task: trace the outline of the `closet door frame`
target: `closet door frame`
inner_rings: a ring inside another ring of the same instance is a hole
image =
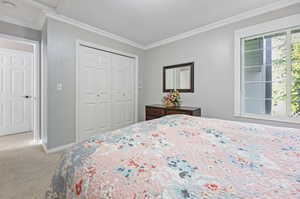
[[[139,59],[138,55],[128,53],[117,50],[107,47],[99,45],[93,43],[80,40],[77,40],[75,45],[76,45],[76,96],[76,108],[75,106],[76,112],[76,117],[75,121],[76,129],[76,143],[80,142],[79,135],[79,66],[80,46],[90,47],[96,49],[98,49],[104,51],[129,57],[133,58],[135,61],[134,68],[134,72],[133,76],[135,77],[134,80],[134,98],[133,102],[134,106],[134,122],[136,123],[138,120],[138,79]]]

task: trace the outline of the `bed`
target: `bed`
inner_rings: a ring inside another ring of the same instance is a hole
[[[268,126],[179,115],[173,115],[150,121],[140,123],[96,137],[91,138],[73,147],[63,155],[59,166],[55,173],[50,187],[46,194],[46,199],[100,199],[104,198],[125,199],[140,199],[144,198],[171,199],[175,198],[202,199],[300,199],[300,129],[278,128]]]

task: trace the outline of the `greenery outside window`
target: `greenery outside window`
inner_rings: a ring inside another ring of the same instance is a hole
[[[241,58],[240,79],[241,83],[240,87],[241,91],[240,96],[241,114],[257,115],[278,118],[296,118],[300,116],[300,28],[294,28],[261,35],[259,35],[252,37],[241,38]]]

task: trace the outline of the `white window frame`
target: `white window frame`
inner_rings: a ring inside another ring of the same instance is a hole
[[[234,117],[242,117],[252,119],[269,120],[290,123],[296,123],[300,124],[300,118],[278,117],[263,115],[243,113],[241,106],[242,105],[241,98],[241,91],[242,87],[241,76],[242,72],[241,61],[242,39],[245,38],[253,37],[275,32],[287,30],[288,29],[299,28],[300,24],[300,14],[296,14],[298,15],[293,15],[264,23],[245,28],[235,31],[234,39],[235,45],[234,57],[235,72],[234,77],[235,75],[234,86],[234,100],[235,98],[234,107]]]

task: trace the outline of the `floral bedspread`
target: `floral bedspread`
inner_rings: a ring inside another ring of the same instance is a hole
[[[178,115],[173,115],[150,121],[140,123],[109,133],[100,137],[94,137],[75,146],[63,155],[61,162],[54,176],[49,190],[46,194],[46,199],[103,199],[107,198],[122,199],[140,199],[144,198],[171,199],[175,198],[202,199],[300,199],[300,130],[296,129],[280,128],[260,125]]]

